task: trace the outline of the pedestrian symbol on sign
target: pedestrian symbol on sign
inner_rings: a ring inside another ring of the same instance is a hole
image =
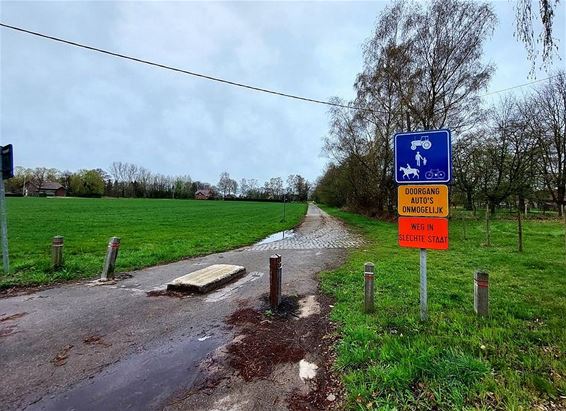
[[[418,150],[416,156],[415,154],[415,158],[417,165],[417,167],[420,167],[421,165],[421,160],[424,166],[425,164],[426,166],[427,161],[426,157],[423,157]]]

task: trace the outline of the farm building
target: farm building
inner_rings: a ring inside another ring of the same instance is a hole
[[[26,182],[24,190],[24,196],[65,196],[66,192],[65,188],[59,183],[56,182],[46,181],[39,188],[35,183],[31,182]]]
[[[208,189],[200,189],[196,191],[195,195],[195,199],[200,200],[205,200],[209,199],[213,197],[213,193],[212,190]]]

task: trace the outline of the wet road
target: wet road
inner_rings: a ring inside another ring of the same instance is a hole
[[[174,394],[189,389],[198,372],[197,366],[210,352],[233,339],[232,331],[223,323],[226,317],[244,305],[259,306],[268,289],[268,259],[275,249],[281,254],[284,265],[283,278],[283,292],[289,295],[313,293],[317,287],[316,273],[340,265],[346,254],[346,248],[358,245],[360,241],[339,223],[311,204],[307,216],[292,238],[132,272],[132,276],[113,285],[95,286],[88,282],[66,285],[32,294],[0,299],[0,333],[0,367],[2,378],[0,386],[0,403],[3,409],[58,410],[143,409],[161,409]],[[243,278],[207,295],[193,295],[182,298],[164,296],[148,297],[146,292],[163,288],[166,283],[177,277],[215,263],[237,264],[246,267],[247,273]]]

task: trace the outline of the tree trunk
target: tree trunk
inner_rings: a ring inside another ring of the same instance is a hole
[[[491,245],[490,232],[490,205],[492,205],[488,202],[486,205],[486,213],[485,217],[486,227],[486,245],[489,246]]]
[[[523,251],[523,237],[522,220],[522,216],[520,207],[517,211],[518,234],[518,251],[521,252]]]
[[[564,213],[564,205],[562,205],[562,212],[564,220],[565,230],[565,256],[566,254],[566,213]]]
[[[526,204],[525,199],[523,195],[519,195],[518,200],[518,208],[519,212],[521,212],[526,209]]]
[[[558,208],[559,217],[562,217],[564,214],[564,199],[565,193],[563,189],[559,188],[557,191],[557,199],[556,201]]]
[[[473,198],[473,193],[472,189],[468,189],[467,191],[466,189],[466,210],[472,210],[474,209]]]
[[[489,213],[490,215],[494,215],[496,211],[496,203],[490,200],[488,202],[488,207]]]

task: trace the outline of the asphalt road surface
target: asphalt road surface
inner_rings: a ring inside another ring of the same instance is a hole
[[[259,306],[269,289],[269,256],[275,252],[283,256],[283,293],[289,295],[306,295],[315,293],[318,285],[316,274],[339,265],[345,257],[348,248],[361,244],[360,239],[345,228],[342,224],[311,204],[304,222],[293,235],[281,240],[132,272],[130,277],[109,285],[95,285],[91,282],[74,283],[29,294],[0,299],[0,409],[70,410],[162,409],[175,394],[190,389],[199,372],[199,364],[211,353],[234,339],[233,333],[224,323],[225,318],[243,306]],[[166,283],[177,277],[216,263],[243,265],[248,272],[244,277],[206,295],[192,295],[182,298],[166,296],[149,297],[147,291],[163,289]]]

